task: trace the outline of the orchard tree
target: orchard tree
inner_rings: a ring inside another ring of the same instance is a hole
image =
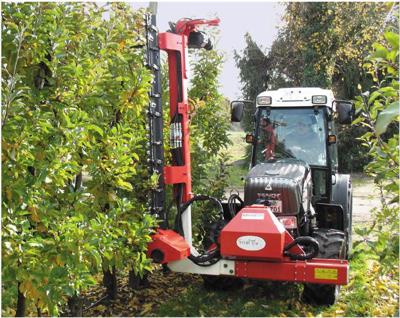
[[[370,91],[356,97],[356,106],[359,116],[353,123],[363,125],[368,131],[360,137],[372,160],[366,167],[366,172],[372,176],[381,193],[381,207],[374,210],[373,223],[371,227],[357,230],[358,234],[362,236],[363,240],[357,243],[364,247],[359,251],[372,250],[374,254],[379,256],[380,265],[384,273],[389,273],[398,278],[399,272],[398,262],[399,256],[399,190],[400,184],[398,174],[400,165],[399,158],[399,136],[398,129],[400,120],[399,85],[399,32],[398,24],[396,28],[386,30],[383,41],[374,43],[374,50],[364,65],[366,71],[371,77],[374,83]],[[388,129],[392,124],[396,129]],[[375,239],[370,239],[372,234]]]
[[[225,167],[227,157],[224,153],[229,143],[228,131],[230,127],[230,117],[229,104],[219,91],[219,85],[218,78],[221,72],[223,60],[223,55],[215,50],[192,50],[192,68],[191,87],[188,93],[191,105],[190,124],[191,146],[193,193],[207,195],[220,199],[224,197],[227,178]],[[193,207],[193,235],[197,244],[204,243],[203,241],[209,232],[208,225],[219,217],[214,204],[206,203],[196,203]]]
[[[284,17],[285,25],[281,28],[278,38],[273,44],[269,55],[272,60],[273,67],[280,73],[285,75],[288,80],[295,86],[317,86],[325,88],[333,87],[335,91],[343,98],[353,98],[357,91],[357,85],[365,80],[362,66],[363,60],[368,54],[374,42],[379,39],[384,21],[393,4],[387,3],[329,3],[323,2],[309,3],[287,3]]]
[[[145,251],[154,220],[145,213],[144,192],[152,185],[142,179],[150,179],[143,164],[145,155],[145,109],[147,105],[151,76],[143,64],[143,51],[136,48],[143,44],[143,12],[136,12],[123,3],[114,3],[108,8],[109,20],[101,18],[106,10],[93,3],[6,3],[2,11],[2,165],[3,195],[2,210],[3,310],[6,315],[13,314],[13,308],[17,308],[16,314],[20,316],[36,307],[38,311],[53,315],[59,315],[59,308],[69,301],[74,309],[81,292],[97,282],[93,279],[98,272],[133,267],[137,273],[141,273],[150,266]],[[72,315],[82,315],[78,309]]]
[[[223,56],[215,50],[201,50],[193,52],[193,72],[189,94],[192,109],[190,126],[191,134],[191,145],[193,173],[192,173],[194,190],[198,193],[209,194],[222,199],[225,185],[224,180],[219,177],[223,172],[221,168],[224,162],[221,157],[221,151],[227,148],[229,141],[228,130],[230,126],[229,116],[230,112],[226,101],[219,91],[219,87],[218,78],[220,74],[223,61]]]
[[[270,70],[271,64],[266,52],[253,40],[250,34],[245,34],[246,48],[241,52],[234,51],[234,56],[236,64],[239,69],[239,73],[242,86],[242,94],[244,99],[253,102],[248,104],[245,108],[242,124],[246,131],[252,131],[252,121],[255,110],[255,99],[258,94],[267,89],[271,76]]]

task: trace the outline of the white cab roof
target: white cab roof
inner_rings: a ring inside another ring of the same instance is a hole
[[[274,107],[297,107],[316,106],[316,104],[312,104],[312,96],[317,95],[323,95],[327,96],[327,102],[326,106],[332,107],[332,103],[334,99],[333,94],[331,90],[324,89],[311,87],[295,87],[293,88],[283,88],[276,90],[271,90],[260,93],[257,97],[266,96],[271,96],[272,100],[272,104],[267,106]],[[257,105],[257,107],[261,105]],[[335,111],[335,109],[332,110]]]

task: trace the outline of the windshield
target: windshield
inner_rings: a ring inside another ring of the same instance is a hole
[[[326,135],[324,121],[324,112],[321,110],[315,112],[313,108],[272,108],[267,111],[267,109],[262,109],[259,119],[258,126],[258,140],[256,150],[256,155],[257,163],[272,159],[287,158],[295,158],[303,160],[311,165],[325,166],[327,164],[326,151]]]

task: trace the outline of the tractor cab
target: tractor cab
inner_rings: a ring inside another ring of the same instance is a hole
[[[256,128],[256,133],[258,142],[254,144],[254,158],[256,163],[287,158],[294,158],[305,161],[310,165],[327,167],[328,149],[326,141],[328,132],[325,126],[325,113],[324,109],[302,108],[271,108],[273,109],[260,108],[258,112],[258,120]]]
[[[332,91],[319,88],[284,88],[272,91],[265,91],[258,96],[256,102],[256,110],[254,118],[254,131],[246,136],[246,141],[252,145],[251,167],[262,164],[287,161],[287,159],[294,159],[308,165],[311,170],[313,185],[313,202],[329,202],[332,198],[332,187],[335,183],[338,166],[335,123],[334,118],[335,114],[339,114],[339,123],[347,123],[351,122],[352,105],[348,102],[335,100]],[[232,102],[232,120],[235,121],[235,116],[241,115],[245,102]]]
[[[332,177],[337,171],[337,158],[336,135],[333,119],[333,114],[335,105],[333,94],[330,90],[325,90],[318,88],[286,88],[262,93],[257,98],[257,106],[254,134],[254,139],[251,166],[264,162],[281,161],[286,158],[293,158],[304,162],[310,166],[313,185],[314,201],[330,201]]]
[[[347,237],[347,252],[350,248],[351,228],[351,176],[338,173],[336,134],[334,119],[336,115],[340,124],[351,123],[353,108],[351,102],[335,100],[332,91],[319,88],[282,88],[261,93],[257,98],[253,132],[246,135],[246,142],[252,144],[251,169],[246,177],[244,196],[245,205],[262,203],[269,206],[278,218],[284,221],[288,230],[294,235],[311,235],[315,228],[332,228],[345,232]],[[232,121],[237,121],[241,119],[245,102],[234,101],[232,105]]]

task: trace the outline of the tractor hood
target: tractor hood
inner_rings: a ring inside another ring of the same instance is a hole
[[[281,159],[273,162],[260,163],[251,169],[246,178],[244,200],[245,198],[245,205],[249,205],[257,203],[264,203],[271,206],[272,211],[276,214],[294,215],[300,211],[302,205],[303,201],[309,201],[311,194],[311,177],[309,165],[303,161],[295,159]],[[305,195],[303,195],[305,187],[307,191]],[[306,209],[303,203],[303,207]]]

